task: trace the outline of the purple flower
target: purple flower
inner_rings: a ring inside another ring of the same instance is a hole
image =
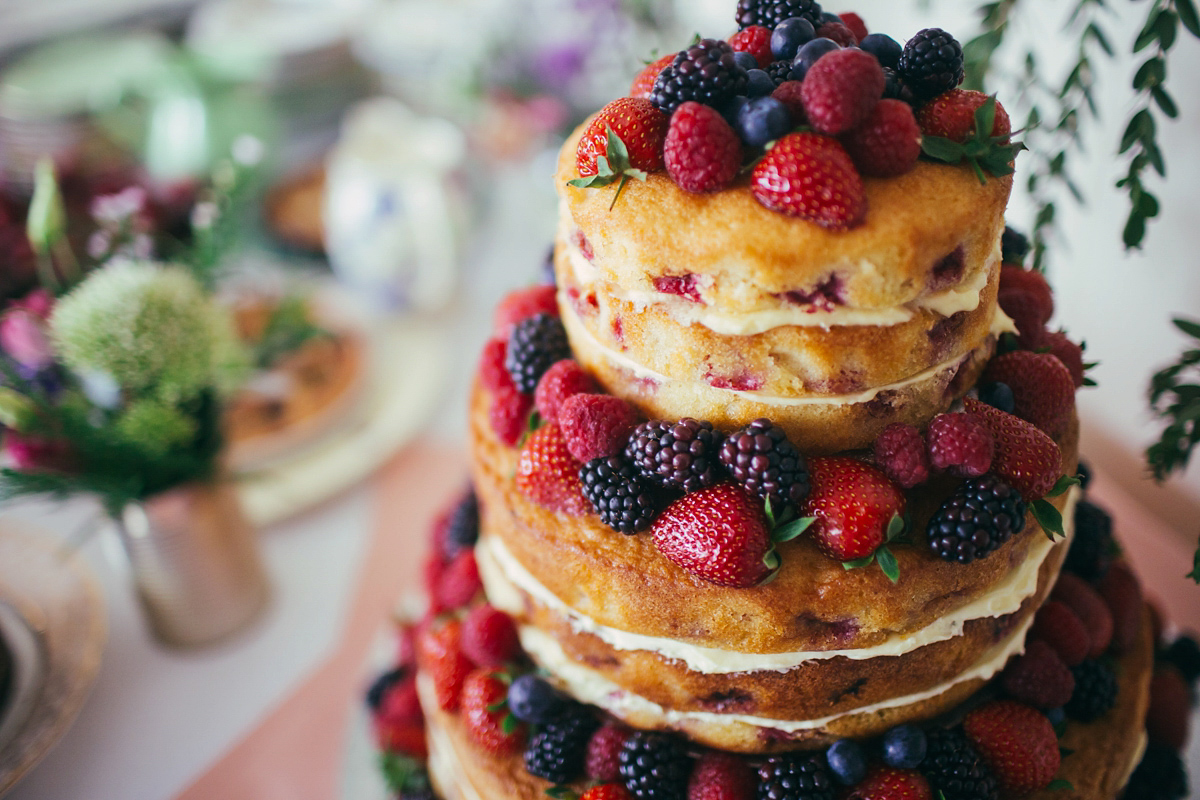
[[[34,314],[22,308],[16,308],[7,312],[0,320],[0,347],[18,364],[30,370],[39,370],[53,364],[53,351],[42,320]]]
[[[579,44],[567,44],[546,49],[536,54],[534,58],[535,75],[541,84],[551,90],[558,91],[565,90],[580,73],[585,63],[587,52],[586,46]]]

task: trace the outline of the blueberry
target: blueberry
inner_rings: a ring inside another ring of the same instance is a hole
[[[843,739],[835,742],[826,750],[826,759],[830,770],[838,782],[846,786],[852,786],[860,782],[865,778],[867,770],[866,757],[862,747],[857,743],[848,739]]]
[[[904,769],[914,769],[924,760],[927,750],[927,739],[923,729],[910,724],[902,724],[891,729],[882,738],[882,759],[888,766]]]
[[[773,31],[770,42],[772,55],[775,60],[792,60],[801,46],[815,38],[815,29],[811,22],[803,18],[796,17],[787,19],[780,23]]]
[[[1061,707],[1048,710],[1045,715],[1055,729],[1064,722],[1066,718],[1065,710]]]
[[[557,717],[566,706],[566,701],[561,693],[544,680],[532,674],[526,674],[515,679],[509,687],[507,698],[510,710],[517,719],[534,724],[542,724]]]
[[[845,24],[838,14],[830,12],[823,12],[820,18],[821,25],[822,24],[834,23]]]
[[[829,39],[823,37],[814,39],[804,45],[799,49],[793,62],[794,67],[789,77],[790,80],[803,80],[809,70],[820,58],[829,53],[841,49],[840,45]]]
[[[758,69],[747,70],[748,82],[746,91],[749,98],[763,97],[771,94],[775,88],[775,84],[770,75],[765,71]]]
[[[760,97],[748,101],[738,112],[736,129],[743,141],[749,146],[762,146],[773,140],[780,138],[791,129],[791,118],[790,113],[782,102],[771,97]]]
[[[1000,382],[980,384],[978,391],[980,401],[1010,414],[1014,412],[1015,406],[1015,400],[1012,390],[1007,384]]]
[[[881,33],[876,33],[867,35],[859,44],[859,48],[874,56],[882,66],[895,69],[903,50],[903,46],[891,37]]]
[[[735,51],[733,55],[734,63],[738,66],[747,71],[759,69],[759,65],[757,59],[750,53],[743,51]]]
[[[748,103],[748,98],[744,96],[735,96],[718,109],[728,124],[736,130],[739,111]]]

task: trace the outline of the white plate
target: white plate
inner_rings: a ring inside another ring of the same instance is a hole
[[[107,630],[103,598],[95,578],[77,555],[59,548],[54,537],[9,520],[0,520],[0,631],[13,655],[15,694],[0,715],[0,796],[7,791],[49,752],[73,722],[89,692],[101,662]]]

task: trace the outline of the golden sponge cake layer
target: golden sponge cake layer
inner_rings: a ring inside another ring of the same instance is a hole
[[[555,181],[562,203],[560,230],[577,229],[580,244],[601,278],[636,292],[662,292],[666,280],[685,280],[697,290],[700,303],[731,313],[778,307],[781,298],[834,300],[840,308],[867,310],[902,307],[943,288],[939,266],[959,252],[973,269],[984,268],[996,255],[1012,178],[992,178],[982,185],[970,169],[922,162],[902,177],[864,180],[869,209],[864,225],[839,233],[762,207],[752,196],[747,179],[719,193],[697,194],[683,191],[663,172],[651,174],[645,182],[630,181],[614,206],[615,186],[604,189],[578,189],[566,184],[576,176],[575,155],[582,126],[562,147]]]

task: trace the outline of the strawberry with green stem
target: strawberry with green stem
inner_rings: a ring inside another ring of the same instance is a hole
[[[567,182],[575,188],[599,188],[618,183],[610,209],[614,206],[630,178],[645,182],[649,173],[663,169],[663,148],[669,124],[669,117],[645,98],[624,97],[607,104],[593,119],[580,139],[577,150],[576,165],[579,178]]]
[[[987,184],[987,174],[997,177],[1007,176],[1015,171],[1014,162],[1017,154],[1026,149],[1023,143],[1011,141],[1011,132],[1003,131],[997,136],[996,121],[999,107],[993,94],[975,110],[973,115],[974,129],[961,141],[947,137],[926,134],[922,139],[922,150],[925,155],[935,160],[951,164],[967,163],[973,169],[981,184]],[[930,130],[928,119],[930,106],[935,109],[939,100],[935,99],[919,116],[923,130]]]

